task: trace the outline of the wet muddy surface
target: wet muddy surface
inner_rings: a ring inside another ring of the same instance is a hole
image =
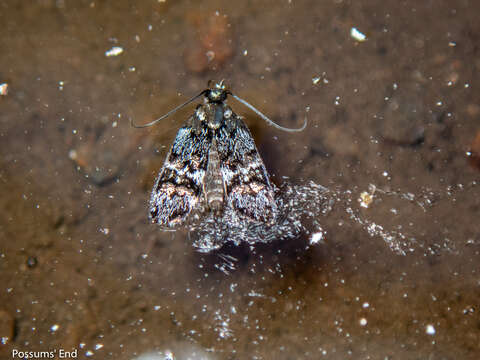
[[[229,3],[217,1],[79,2],[42,0],[35,2],[4,1],[0,6],[0,185],[0,357],[7,359],[20,352],[47,352],[60,359],[66,350],[80,359],[349,359],[478,359],[480,355],[480,211],[480,136],[479,69],[480,5],[471,1],[414,2],[374,1],[279,1]],[[300,133],[286,133],[270,127],[240,103],[229,101],[235,112],[244,116],[273,180],[292,202],[287,213],[302,223],[292,235],[258,243],[228,244],[214,252],[202,253],[194,246],[199,236],[184,229],[169,233],[148,222],[147,203],[154,179],[181,124],[194,111],[194,104],[150,129],[132,129],[129,119],[146,124],[204,89],[209,79],[225,79],[233,91],[284,127],[298,127],[308,109],[308,128]]]

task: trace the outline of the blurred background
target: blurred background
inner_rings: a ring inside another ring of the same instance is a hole
[[[480,235],[479,214],[480,128],[479,78],[480,3],[472,1],[344,1],[340,0],[224,1],[95,1],[42,0],[26,2],[2,1],[0,5],[0,355],[7,360],[14,351],[52,351],[59,358],[61,349],[78,352],[78,359],[320,359],[478,359],[480,355]],[[204,89],[209,79],[225,80],[234,92],[284,127],[298,127],[308,109],[309,125],[304,132],[292,134],[273,129],[239,103],[229,102],[236,113],[244,115],[274,183],[323,185],[336,194],[332,209],[316,219],[322,226],[292,239],[255,246],[230,246],[209,255],[197,252],[187,231],[163,232],[148,222],[147,200],[155,178],[179,127],[193,111],[193,105],[149,129],[131,129],[129,121],[146,124]]]

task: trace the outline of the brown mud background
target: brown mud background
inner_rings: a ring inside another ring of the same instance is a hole
[[[480,55],[480,3],[472,1],[264,1],[260,2],[180,1],[44,1],[3,1],[0,5],[0,83],[9,84],[0,101],[0,358],[9,359],[13,351],[53,351],[78,349],[78,358],[132,359],[144,353],[172,351],[177,358],[229,359],[480,359],[480,195],[477,183],[480,169]],[[307,236],[287,242],[223,250],[234,258],[227,274],[219,268],[226,258],[196,253],[186,232],[161,232],[147,221],[146,205],[152,183],[178,128],[194,107],[183,110],[152,129],[131,129],[129,119],[142,123],[153,120],[206,87],[207,79],[225,79],[236,93],[283,126],[298,127],[308,106],[308,130],[298,134],[284,133],[269,127],[240,104],[230,101],[235,112],[245,115],[266,165],[278,185],[286,175],[292,184],[310,181],[347,192],[351,207],[387,231],[408,234],[403,256],[391,248],[402,239],[370,234],[365,227],[350,218],[341,204],[319,220],[326,232],[325,241],[306,248]],[[398,195],[376,198],[368,209],[359,209],[358,197],[371,184]],[[358,41],[349,35],[353,26],[367,35],[367,41]],[[105,55],[115,46],[124,50],[117,56]],[[404,200],[410,192],[421,202]]]

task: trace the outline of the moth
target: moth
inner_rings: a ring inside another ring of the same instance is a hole
[[[209,82],[207,88],[186,102],[159,118],[145,125],[131,125],[135,127],[145,127],[152,126],[203,95],[203,104],[198,104],[194,112],[179,130],[156,180],[151,195],[149,205],[149,218],[152,223],[157,223],[163,227],[175,227],[186,223],[193,219],[201,219],[202,215],[211,214],[220,219],[227,210],[241,218],[250,221],[268,224],[274,224],[278,211],[275,196],[275,189],[249,130],[242,118],[233,111],[226,101],[229,95],[252,110],[269,124],[284,131],[302,131],[306,126],[306,117],[302,127],[297,129],[284,128],[276,124],[251,105],[228,90],[222,81],[218,83]]]

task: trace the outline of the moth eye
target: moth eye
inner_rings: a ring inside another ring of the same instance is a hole
[[[228,119],[232,116],[232,110],[228,109],[227,108],[224,112],[224,116],[227,120]]]

